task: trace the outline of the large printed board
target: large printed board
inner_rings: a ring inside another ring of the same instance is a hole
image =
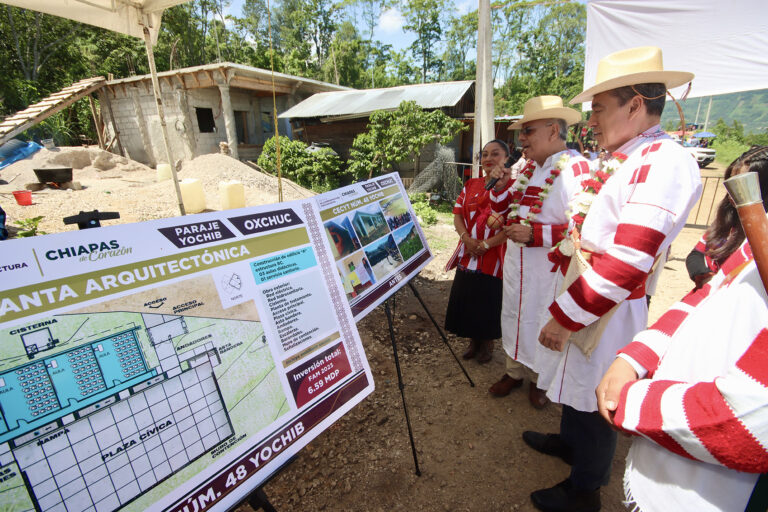
[[[373,390],[373,381],[315,202],[309,200],[264,207],[234,210],[3,242],[0,259],[0,501],[3,510],[97,511],[157,511],[226,510],[235,505],[287,459]]]
[[[316,200],[339,275],[355,319],[360,319],[399,289],[421,270],[433,257],[398,174],[394,173],[345,187],[317,196]]]

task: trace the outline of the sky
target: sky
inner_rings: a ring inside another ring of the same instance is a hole
[[[409,47],[415,38],[412,34],[405,33],[402,28],[405,22],[404,18],[397,8],[393,8],[383,12],[380,17],[378,24],[374,31],[374,39],[381,41],[384,44],[391,44],[394,50],[401,51]],[[455,13],[461,15],[477,8],[477,0],[453,0]],[[242,16],[242,10],[243,0],[232,0],[226,13],[235,16]],[[362,31],[362,27],[357,27]]]

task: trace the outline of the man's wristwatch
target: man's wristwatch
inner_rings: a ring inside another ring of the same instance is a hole
[[[483,242],[482,240],[482,245],[486,250],[490,249],[490,247],[485,240]]]

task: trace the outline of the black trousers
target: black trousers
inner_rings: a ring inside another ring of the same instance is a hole
[[[608,484],[617,440],[617,432],[596,412],[583,412],[563,404],[561,422],[561,439],[571,447],[573,456],[573,463],[569,479],[575,489],[584,490],[593,490]]]

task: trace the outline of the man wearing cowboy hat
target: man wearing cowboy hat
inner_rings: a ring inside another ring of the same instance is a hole
[[[601,147],[609,151],[614,171],[592,203],[581,229],[581,249],[591,255],[591,265],[548,307],[552,317],[541,330],[538,341],[557,355],[557,364],[541,368],[539,382],[553,401],[563,404],[560,434],[524,433],[523,440],[537,451],[569,460],[572,466],[569,478],[551,488],[535,491],[531,495],[534,506],[545,511],[596,511],[600,509],[600,486],[607,484],[616,443],[616,433],[598,414],[595,389],[618,351],[631,341],[633,335],[646,327],[647,317],[644,283],[657,257],[664,252],[682,228],[701,191],[700,175],[695,161],[661,129],[659,124],[667,89],[685,84],[693,78],[692,73],[663,70],[661,49],[654,47],[642,47],[620,51],[606,56],[599,62],[596,84],[572,99],[571,104],[592,100],[592,115],[588,123]],[[588,357],[569,340],[571,334],[599,321],[611,309],[614,314],[608,319],[592,353]]]
[[[537,336],[552,298],[557,292],[562,281],[562,274],[551,271],[552,264],[547,260],[547,252],[563,238],[568,228],[569,219],[566,211],[572,198],[581,188],[581,180],[589,175],[589,164],[578,152],[566,149],[567,127],[581,120],[581,113],[573,109],[564,107],[562,99],[556,96],[541,96],[530,99],[524,104],[524,116],[508,129],[520,131],[519,141],[528,160],[528,167],[521,171],[517,180],[510,179],[509,169],[497,168],[490,172],[491,177],[500,178],[490,195],[492,208],[502,214],[511,210],[505,230],[508,240],[503,270],[502,332],[504,349],[507,354],[507,372],[489,390],[493,396],[506,396],[514,388],[521,386],[525,377],[529,377],[529,401],[536,408],[543,408],[548,402],[545,392],[536,386],[538,365],[554,363],[553,353],[538,345]]]

